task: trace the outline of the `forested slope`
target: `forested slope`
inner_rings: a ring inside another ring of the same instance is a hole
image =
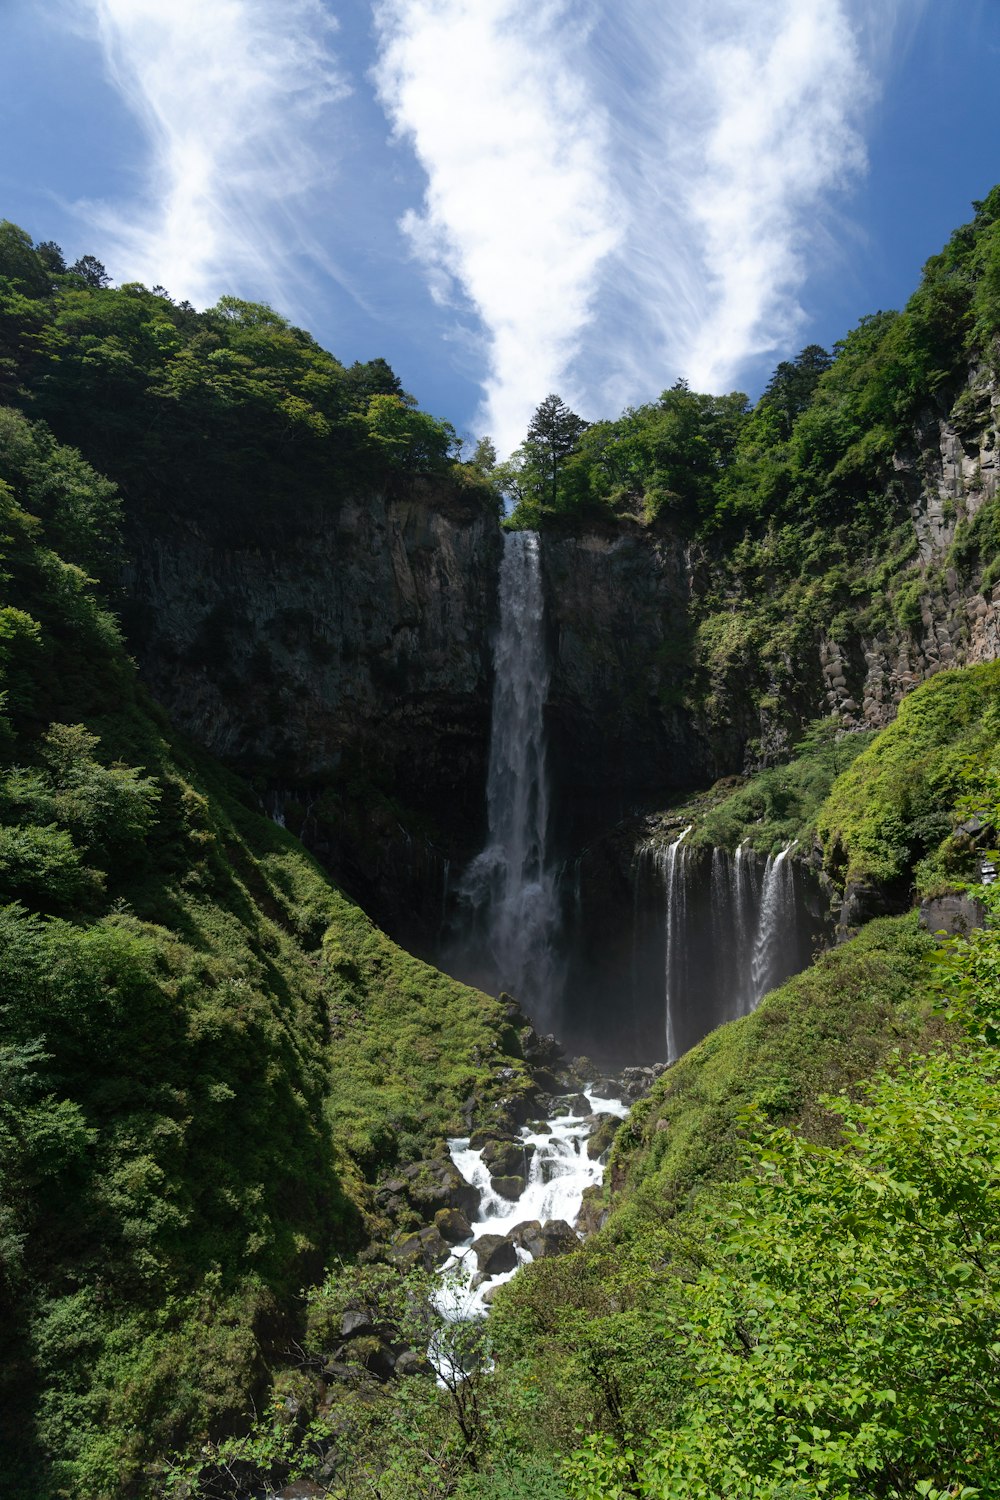
[[[121,542],[116,489],[40,425],[0,411],[0,546],[2,550],[0,773],[0,1295],[5,1336],[0,1368],[6,1494],[97,1496],[148,1492],[145,1466],[242,1421],[268,1384],[269,1363],[294,1337],[302,1287],[319,1278],[332,1257],[364,1246],[373,1229],[366,1177],[419,1158],[461,1123],[460,1105],[516,1089],[519,1063],[504,1057],[505,1080],[496,1078],[501,1007],[408,958],[349,904],[292,836],[262,816],[251,792],[178,737],[139,684],[99,579],[112,579]]]

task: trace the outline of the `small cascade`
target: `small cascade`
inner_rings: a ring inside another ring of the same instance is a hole
[[[750,968],[751,976],[751,1009],[755,1008],[761,999],[787,975],[783,973],[782,952],[790,933],[794,931],[796,912],[793,872],[788,857],[796,845],[793,841],[776,855],[768,857],[765,867],[758,923],[754,939]]]
[[[436,1301],[446,1316],[466,1318],[484,1315],[492,1288],[512,1278],[518,1266],[533,1259],[529,1250],[519,1244],[516,1249],[517,1264],[511,1269],[481,1279],[476,1275],[477,1263],[471,1247],[483,1235],[508,1236],[519,1227],[536,1220],[541,1225],[560,1221],[573,1227],[582,1205],[585,1189],[602,1182],[604,1169],[602,1159],[589,1157],[586,1146],[594,1124],[593,1118],[576,1112],[550,1118],[548,1132],[524,1126],[519,1132],[530,1160],[524,1191],[514,1202],[493,1191],[490,1173],[479,1150],[470,1149],[469,1138],[455,1138],[448,1143],[452,1159],[465,1180],[480,1190],[480,1216],[472,1226],[472,1236],[443,1266],[443,1284]],[[624,1119],[629,1108],[618,1099],[599,1096],[591,1088],[583,1091],[593,1114],[612,1114]]]
[[[510,990],[536,1016],[552,1012],[556,975],[554,944],[559,928],[559,903],[556,874],[547,857],[548,799],[543,714],[549,680],[545,641],[539,538],[534,532],[506,532],[499,582],[500,623],[494,650],[495,672],[487,788],[488,844],[465,870],[458,888],[459,965],[486,988]]]

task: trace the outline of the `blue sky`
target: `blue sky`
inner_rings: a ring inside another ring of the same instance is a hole
[[[490,430],[505,451],[521,438],[534,405],[554,388],[590,419],[655,396],[681,374],[699,389],[760,391],[774,365],[811,341],[829,345],[865,313],[904,302],[924,261],[1000,177],[996,99],[1000,52],[999,0],[357,0],[0,0],[0,212],[69,254],[95,253],[118,281],[141,280],[206,306],[225,291],[273,302],[346,362],[383,355],[422,404],[471,437]]]

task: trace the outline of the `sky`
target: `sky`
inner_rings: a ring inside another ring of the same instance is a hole
[[[502,454],[521,441],[535,406],[553,390],[591,421],[655,397],[680,377],[701,391],[761,393],[775,365],[811,342],[829,347],[865,314],[905,303],[925,262],[1000,178],[1000,119],[995,104],[1000,57],[1000,0],[0,0],[0,214],[75,257],[93,253],[118,283],[138,280],[205,307],[225,293],[272,303],[345,362],[383,356],[423,406],[471,440],[490,432]]]

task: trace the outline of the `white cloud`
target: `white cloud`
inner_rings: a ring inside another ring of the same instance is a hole
[[[747,359],[787,344],[804,318],[795,298],[815,247],[814,226],[830,197],[867,166],[860,122],[873,90],[841,0],[777,0],[765,7],[753,0],[731,0],[708,11],[702,5],[683,5],[681,44],[666,72],[659,106],[672,129],[647,139],[643,155],[662,149],[669,189],[687,233],[665,255],[665,275],[687,281],[694,263],[697,287],[666,346],[696,388],[720,391],[733,383]]]
[[[522,0],[375,0],[382,53],[376,75],[381,97],[398,135],[411,140],[429,183],[422,210],[404,221],[439,301],[454,297],[458,282],[488,331],[486,416],[502,449],[519,439],[534,404],[555,388],[591,417],[653,394],[681,373],[701,389],[727,389],[753,357],[790,350],[805,317],[796,299],[815,256],[829,251],[830,204],[865,171],[864,122],[900,13],[913,14],[919,0],[691,0],[621,0],[583,9],[553,0],[539,7]]]
[[[488,331],[485,423],[504,451],[519,441],[536,404],[561,382],[591,315],[602,263],[621,240],[621,209],[612,190],[608,117],[584,86],[578,59],[588,39],[579,4],[532,0],[379,0],[374,9],[382,50],[376,74],[380,96],[398,134],[410,139],[429,180],[422,213],[411,212],[403,222],[415,252],[426,265],[437,301],[454,299],[458,282]]]
[[[171,293],[205,306],[227,290],[265,296],[289,304],[299,254],[314,253],[303,208],[307,195],[327,179],[330,169],[313,143],[333,104],[347,92],[331,51],[332,19],[319,0],[89,0],[109,75],[146,132],[150,155],[144,184],[127,213],[119,205],[89,204],[80,206],[106,235],[108,265],[116,278],[165,284]]]

